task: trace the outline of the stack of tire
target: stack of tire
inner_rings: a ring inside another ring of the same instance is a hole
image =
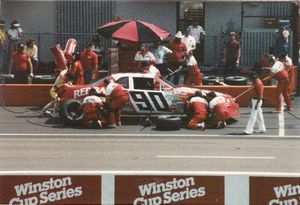
[[[220,85],[219,82],[220,82],[220,78],[216,76],[212,75],[210,76],[204,76],[202,80],[203,85]]]

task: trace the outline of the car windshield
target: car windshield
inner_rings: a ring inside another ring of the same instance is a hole
[[[168,84],[169,85],[174,88],[177,86],[168,80],[164,78],[159,78],[159,80],[163,81],[163,82]]]

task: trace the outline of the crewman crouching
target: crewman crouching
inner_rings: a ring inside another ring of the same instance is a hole
[[[228,120],[229,116],[229,111],[227,105],[226,107],[226,102],[224,97],[222,96],[217,96],[215,92],[212,91],[212,92],[207,93],[206,96],[209,102],[209,117],[208,122],[211,127],[216,128],[224,128],[226,125],[226,120]]]
[[[103,127],[106,123],[105,116],[105,112],[104,107],[105,97],[100,97],[95,88],[91,88],[89,91],[88,96],[84,98],[83,103],[83,109],[85,113],[85,116],[83,121],[85,126],[88,127],[92,127],[96,124],[99,128],[103,128]]]
[[[191,112],[193,115],[192,119],[188,121],[187,128],[190,129],[199,129],[204,130],[205,128],[205,124],[204,122],[206,118],[207,114],[207,109],[208,103],[206,99],[205,99],[200,91],[196,91],[194,95],[187,101],[187,110]]]

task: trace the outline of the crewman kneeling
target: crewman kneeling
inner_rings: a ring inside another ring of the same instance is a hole
[[[129,96],[128,91],[123,88],[122,86],[117,83],[114,82],[107,79],[104,80],[104,84],[106,87],[105,91],[106,95],[106,98],[108,106],[108,128],[114,128],[118,125],[119,126],[121,126],[121,118],[122,108],[129,100]]]
[[[190,110],[193,114],[193,115],[192,119],[188,122],[187,127],[189,129],[199,129],[204,130],[205,128],[205,124],[204,122],[206,118],[207,114],[207,109],[208,103],[206,99],[205,99],[200,91],[196,91],[194,95],[187,101],[187,110]]]
[[[89,91],[89,95],[83,99],[83,109],[85,113],[84,121],[84,125],[87,127],[92,127],[95,125],[99,126],[97,127],[103,128],[103,126],[106,122],[104,114],[104,106],[103,102],[105,101],[105,97],[102,97],[98,96],[98,94],[95,88],[91,88]]]
[[[208,122],[211,127],[216,128],[224,128],[226,125],[226,120],[228,120],[229,116],[229,111],[227,105],[226,107],[226,102],[224,97],[222,96],[217,96],[215,92],[212,91],[212,92],[207,93],[206,96],[209,102],[209,117]]]

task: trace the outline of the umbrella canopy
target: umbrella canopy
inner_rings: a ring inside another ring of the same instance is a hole
[[[111,22],[104,25],[98,28],[97,30],[99,34],[105,37],[111,37],[114,39],[140,43],[153,42],[157,41],[162,40],[168,37],[171,33],[153,24],[147,22],[141,21],[134,19],[130,20],[124,20]]]

